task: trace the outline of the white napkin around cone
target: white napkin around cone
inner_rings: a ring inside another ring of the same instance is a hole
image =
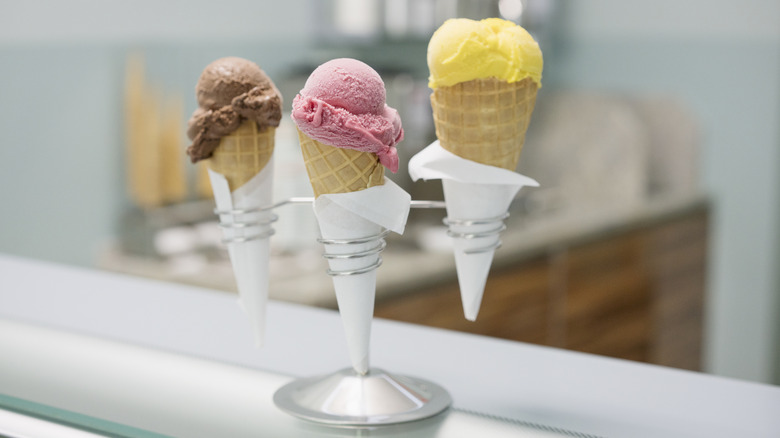
[[[267,236],[239,242],[226,243],[239,293],[239,303],[247,315],[255,336],[255,341],[258,346],[263,346],[265,338],[265,325],[269,283],[270,241]],[[224,175],[209,169],[209,175],[217,209],[218,211],[245,210],[271,206],[273,198],[273,155],[264,168],[248,182],[232,192]],[[257,221],[261,224],[235,228],[222,228],[225,240],[263,235],[270,235],[273,231],[271,225],[272,211],[268,210],[239,215],[220,214],[220,224],[227,225],[237,222],[248,222]]]
[[[449,227],[451,233],[480,233],[494,229],[501,224],[501,218],[507,213],[510,205],[519,190],[525,186],[538,187],[539,183],[528,177],[512,171],[482,164],[462,158],[442,148],[437,140],[414,156],[409,163],[409,173],[413,180],[442,179],[443,188],[448,218],[451,222],[470,220],[496,219],[495,223],[462,225],[451,223]],[[492,262],[494,250],[479,250],[496,246],[499,240],[498,232],[487,237],[467,238],[453,237],[453,249],[465,318],[475,322],[479,311],[486,282]]]
[[[385,229],[402,235],[409,212],[411,196],[387,178],[385,184],[356,192],[324,195],[317,197],[313,206],[319,225],[322,238],[328,240],[351,240],[377,236],[375,240],[347,245],[325,245],[325,254],[351,254],[376,248]],[[345,259],[332,258],[328,260],[331,271],[349,271],[366,269],[364,273],[332,277],[340,313],[345,332],[350,359],[353,367],[358,373],[365,374],[369,367],[369,352],[371,325],[373,316],[376,285],[376,269],[368,269],[377,263],[380,256],[377,252],[365,257]]]

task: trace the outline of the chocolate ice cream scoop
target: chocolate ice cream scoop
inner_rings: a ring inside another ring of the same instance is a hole
[[[271,80],[259,66],[247,60],[236,57],[225,57],[217,60],[208,65],[202,73],[196,87],[197,98],[199,106],[190,119],[187,133],[193,144],[186,150],[193,163],[211,157],[215,148],[219,146],[221,138],[232,133],[246,120],[255,121],[259,131],[278,126],[281,118],[281,95]]]

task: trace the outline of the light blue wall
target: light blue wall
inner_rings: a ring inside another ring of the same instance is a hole
[[[120,117],[116,110],[121,90],[121,71],[114,52],[106,48],[87,48],[73,49],[49,47],[32,49],[0,49],[0,146],[0,203],[2,210],[2,230],[0,234],[0,251],[53,260],[84,264],[92,262],[94,247],[102,239],[111,235],[122,203],[122,168],[119,157]]]
[[[708,281],[706,363],[709,370],[717,374],[767,382],[774,379],[778,347],[778,318],[780,314],[780,287],[777,276],[780,235],[780,27],[780,2],[755,0],[739,2],[697,0],[681,2],[669,0],[646,2],[614,0],[565,1],[557,56],[546,69],[548,78],[558,86],[634,94],[662,94],[680,99],[694,111],[701,123],[701,184],[714,201]]]

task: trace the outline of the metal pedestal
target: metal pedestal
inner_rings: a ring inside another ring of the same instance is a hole
[[[443,412],[451,405],[452,400],[448,392],[438,385],[429,381],[402,376],[393,376],[380,369],[371,368],[364,376],[349,368],[327,375],[296,380],[280,388],[274,395],[274,402],[280,409],[305,420],[339,426],[364,426],[394,424],[424,419]]]

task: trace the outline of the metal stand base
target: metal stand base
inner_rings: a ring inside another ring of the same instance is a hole
[[[448,408],[452,401],[448,392],[441,387],[429,381],[401,376],[393,376],[380,369],[372,368],[366,375],[361,375],[350,368],[328,375],[296,380],[280,388],[274,395],[274,403],[281,409],[292,415],[310,421],[340,426],[365,426],[393,424],[419,420],[433,416]]]

